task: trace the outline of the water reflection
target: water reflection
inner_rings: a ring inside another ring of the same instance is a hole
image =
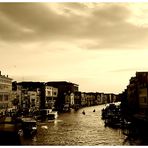
[[[79,110],[77,111],[72,111],[71,113],[67,113],[59,114],[57,120],[53,120],[48,122],[38,124],[38,132],[35,138],[24,142],[25,145],[44,145],[63,146],[99,146],[108,145],[112,146],[123,145],[134,145],[134,140],[128,138],[122,133],[121,129],[115,129],[107,127],[104,127],[104,123],[101,119],[101,109],[105,106],[99,106],[91,107],[87,107]],[[85,111],[85,115],[81,114],[84,109]],[[92,111],[95,109],[95,112]]]

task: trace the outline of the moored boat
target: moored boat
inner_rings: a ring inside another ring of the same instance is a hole
[[[48,114],[47,116],[48,120],[52,120],[57,119],[58,115],[58,112],[57,111],[53,111],[49,113]]]
[[[35,118],[38,120],[44,121],[48,120],[52,120],[57,119],[58,115],[58,112],[56,111],[51,110],[53,109],[43,109],[41,110],[40,111],[40,112],[38,116]]]
[[[0,145],[21,145],[22,143],[23,134],[21,124],[20,124],[15,120],[11,117],[6,117],[2,119],[1,118],[0,125]]]
[[[112,103],[108,105],[105,109],[103,107],[102,112],[102,119],[104,120],[105,124],[105,126],[116,127],[122,127],[124,123],[121,113],[121,110],[119,105],[116,105]]]
[[[26,117],[23,117],[19,118],[19,119],[21,123],[21,126],[25,137],[26,136],[31,135],[31,136],[37,133],[37,124],[36,120],[32,119],[34,118]]]

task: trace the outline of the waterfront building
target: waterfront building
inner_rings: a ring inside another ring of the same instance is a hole
[[[131,78],[129,81],[129,85],[128,85],[126,90],[119,96],[123,97],[121,99],[121,103],[122,109],[126,115],[130,116],[130,118],[134,117],[135,116],[143,116],[148,117],[148,72],[136,72],[136,76]]]
[[[81,106],[83,107],[87,106],[86,93],[85,92],[81,92]]]
[[[30,102],[30,106],[29,107],[31,111],[33,111],[39,109],[39,100],[40,98],[38,93],[40,93],[36,90],[34,91],[29,91],[27,92],[29,101]]]
[[[129,85],[127,87],[127,94],[128,106],[127,107],[129,110],[128,114],[131,115],[132,115],[138,112],[138,107],[139,109],[138,105],[139,107],[138,94],[138,86],[137,81],[138,81],[137,77],[131,77]]]
[[[30,82],[25,81],[17,83],[18,86],[21,86],[21,108],[25,110],[35,110],[33,109],[37,110],[42,106],[40,105],[44,103],[41,103],[46,99],[44,98],[43,98],[41,94],[44,94],[42,93],[41,92],[42,88],[44,85],[44,83],[42,82]]]
[[[103,100],[101,96],[102,96],[100,92],[99,94],[97,91],[96,96],[96,104],[98,105],[103,104]]]
[[[77,92],[75,92],[74,95],[75,96],[74,99],[74,108],[77,109],[82,106],[81,97],[81,92],[79,91]]]
[[[56,87],[54,88],[58,88],[58,95],[57,99],[55,103],[55,108],[58,110],[62,111],[64,107],[65,108],[68,108],[68,104],[69,102],[72,106],[74,103],[74,93],[78,91],[78,85],[74,83],[63,81],[50,81],[52,82],[47,82],[46,85]]]
[[[45,108],[54,109],[55,107],[55,103],[57,99],[58,93],[58,89],[54,87],[50,86],[45,86]]]
[[[12,96],[13,104],[15,107],[15,108],[19,109],[28,110],[32,110],[39,109],[40,101],[40,89],[38,88],[32,87],[30,84],[28,88],[27,86],[27,82],[24,83],[24,82],[17,83],[15,80],[12,84]]]
[[[12,107],[11,99],[12,85],[12,79],[8,77],[8,75],[6,76],[1,74],[1,70],[0,72],[0,114],[4,114],[6,110],[6,109]]]
[[[107,104],[108,103],[107,98],[108,97],[107,94],[103,93],[102,94],[103,104]]]
[[[139,109],[139,113],[141,114],[145,114],[143,115],[148,116],[148,72],[136,72],[136,76],[138,81],[137,84],[138,82],[138,95]]]
[[[123,94],[119,94],[119,97],[121,97],[121,108],[122,114],[124,119],[131,122],[132,123],[132,127],[129,129],[128,133],[130,133],[132,135],[140,135],[140,137],[144,137],[147,136],[148,128],[147,129],[148,117],[148,72],[136,72],[136,76],[131,78],[127,87],[122,93]]]
[[[118,94],[118,97],[117,95],[118,100],[121,100],[121,108],[123,117],[124,117],[125,119],[128,114],[128,110],[127,105],[128,107],[127,93],[127,89],[123,89],[125,90],[121,92],[123,93]]]
[[[87,92],[86,94],[87,106],[91,106],[95,105],[95,101],[96,99],[95,95],[96,93],[91,92]]]
[[[20,109],[21,108],[21,104],[22,98],[21,100],[22,96],[22,88],[19,84],[18,86],[16,81],[15,81],[13,82],[12,83],[12,93],[11,98],[12,96],[12,102],[13,106],[17,109]]]
[[[112,103],[111,100],[111,95],[107,93],[108,94],[104,94],[104,95],[106,99],[106,103]]]
[[[65,110],[69,111],[70,109],[70,94],[66,93],[64,93],[64,98],[65,96],[64,100],[65,98],[64,110],[67,111]]]
[[[64,98],[65,96],[64,101],[65,99],[64,108],[65,110],[67,108],[68,111],[70,108],[74,108],[76,101],[75,103],[75,99],[76,95],[72,92],[69,91],[68,93],[64,93]]]
[[[110,93],[109,96],[109,102],[112,103],[117,101],[117,97],[116,94],[114,94]]]
[[[47,86],[46,83],[42,82],[28,82],[24,81],[26,82],[20,82],[17,84],[22,86],[22,108],[26,108],[27,110],[27,108],[31,110],[35,110],[49,108],[54,108],[55,101],[57,97],[58,93],[58,89],[50,86]]]
[[[29,112],[30,106],[30,100],[28,94],[28,89],[26,88],[22,88],[21,92],[22,90],[21,101],[21,109],[24,111]]]

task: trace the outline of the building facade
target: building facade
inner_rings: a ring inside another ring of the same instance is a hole
[[[148,117],[148,72],[136,72],[136,76],[131,78],[127,87],[123,93],[121,94],[120,95],[121,99],[121,103],[122,109],[124,113],[125,114],[131,117],[133,117],[137,115],[140,116],[140,115]]]
[[[12,107],[11,92],[12,94],[12,79],[8,77],[8,75],[6,76],[1,74],[1,70],[0,72],[0,113],[3,114],[5,113],[6,109]]]
[[[79,89],[77,84],[71,83],[72,82],[60,81],[53,81],[51,82],[47,82],[46,85],[56,87],[54,88],[58,88],[58,95],[57,99],[55,103],[55,108],[59,111],[63,111],[61,110],[66,109],[66,110],[70,107],[70,103],[71,105],[74,104],[74,100],[75,96],[74,95],[76,91],[77,93]]]
[[[57,99],[58,95],[58,89],[54,87],[50,86],[45,86],[45,108],[54,109],[55,107],[55,103]]]
[[[11,98],[12,96],[12,100],[13,104],[12,102],[13,106],[17,109],[20,109],[21,108],[22,94],[22,88],[19,84],[18,86],[16,81],[15,81],[13,82],[12,83],[12,93]]]

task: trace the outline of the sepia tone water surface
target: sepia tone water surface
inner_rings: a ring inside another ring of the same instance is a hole
[[[121,133],[123,132],[119,129],[114,129],[106,127],[104,127],[104,123],[101,119],[101,109],[106,106],[104,105],[99,105],[101,106],[86,107],[77,111],[73,111],[69,113],[63,113],[59,115],[58,119],[53,121],[42,123],[38,123],[38,132],[36,136],[32,139],[25,140],[23,144],[26,145],[43,145],[62,146],[97,146],[110,145],[114,146],[119,145],[130,145],[128,141],[126,140],[126,136]],[[85,115],[81,114],[84,109],[85,111]],[[96,112],[92,112],[95,108]]]

